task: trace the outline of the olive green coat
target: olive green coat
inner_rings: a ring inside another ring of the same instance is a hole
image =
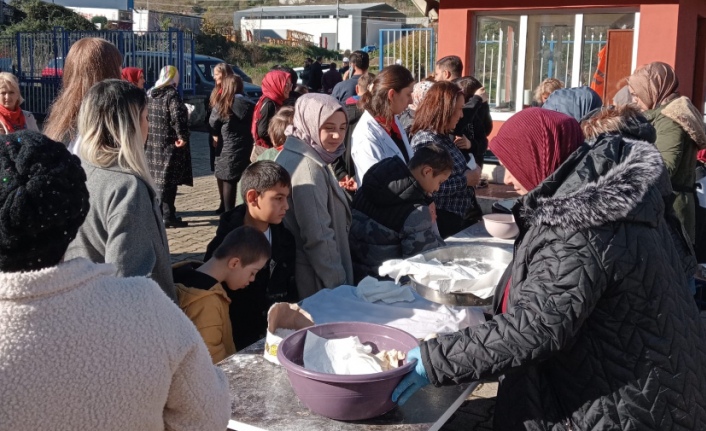
[[[695,142],[679,124],[662,114],[662,110],[669,104],[644,112],[645,116],[655,128],[657,137],[655,144],[663,158],[673,187],[675,196],[673,207],[677,216],[682,223],[689,238],[693,243],[695,236],[695,202],[693,192],[679,191],[680,190],[693,189],[695,182],[695,175],[696,157],[698,149]]]

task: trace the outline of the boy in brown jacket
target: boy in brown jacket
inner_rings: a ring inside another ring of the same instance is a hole
[[[264,234],[256,229],[248,226],[241,226],[228,234],[209,260],[204,263],[193,261],[173,265],[173,274],[176,285],[178,302],[179,306],[195,325],[207,346],[214,364],[235,353],[236,349],[234,344],[229,313],[230,300],[223,286],[224,284],[231,290],[243,289],[254,280],[259,270],[263,268],[270,257],[271,251],[270,245]]]

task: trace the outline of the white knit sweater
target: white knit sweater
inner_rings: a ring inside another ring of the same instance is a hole
[[[173,430],[224,431],[230,417],[230,402],[227,382],[222,372],[213,366],[207,350],[193,324],[153,281],[143,277],[116,278],[113,265],[97,264],[78,258],[45,270],[21,273],[0,273],[0,430]]]

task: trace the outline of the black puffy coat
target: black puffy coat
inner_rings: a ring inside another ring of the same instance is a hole
[[[352,221],[349,237],[355,279],[356,283],[366,276],[378,277],[378,268],[385,260],[408,258],[427,250],[443,246],[444,242],[434,228],[429,206],[434,201],[423,190],[403,161],[398,157],[391,157],[374,164],[365,175],[363,184],[353,197],[352,212]]]
[[[457,124],[454,134],[456,136],[465,136],[471,143],[471,148],[468,150],[462,150],[462,152],[467,159],[469,154],[473,155],[476,162],[479,166],[483,166],[484,162],[484,155],[488,147],[488,137],[493,129],[493,122],[491,117],[488,103],[483,101],[480,96],[472,96],[466,103],[463,108],[463,115]]]
[[[254,105],[246,99],[241,97],[236,97],[233,102],[227,118],[222,118],[216,108],[211,113],[209,120],[209,126],[221,136],[221,150],[215,161],[215,175],[219,180],[238,181],[249,164],[254,140],[251,131],[251,127],[254,109]]]
[[[675,239],[683,243],[684,235],[673,235],[670,184],[661,156],[652,144],[606,135],[592,146],[583,145],[548,179],[522,199],[514,209],[520,232],[515,248],[507,313],[497,315],[486,323],[421,344],[422,359],[431,382],[438,386],[502,375],[495,413],[496,430],[706,430],[706,335],[696,307],[686,285],[687,281]]]

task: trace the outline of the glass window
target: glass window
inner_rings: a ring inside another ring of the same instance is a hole
[[[585,85],[590,86],[594,75],[596,73],[601,54],[607,43],[607,36],[608,30],[615,29],[634,29],[635,13],[628,13],[626,14],[588,14],[584,15],[582,55],[580,76],[579,77],[579,85]]]
[[[528,16],[527,47],[525,69],[525,78],[523,87],[525,91],[523,103],[528,104],[532,103],[527,96],[533,94],[535,88],[544,80],[548,78],[557,79],[569,86],[571,85],[574,48],[574,40],[575,14],[564,15],[532,15]]]
[[[489,95],[489,104],[492,112],[516,112],[516,87],[518,56],[520,15],[499,17],[491,16],[483,16],[478,18],[475,58],[476,78],[482,82]]]

